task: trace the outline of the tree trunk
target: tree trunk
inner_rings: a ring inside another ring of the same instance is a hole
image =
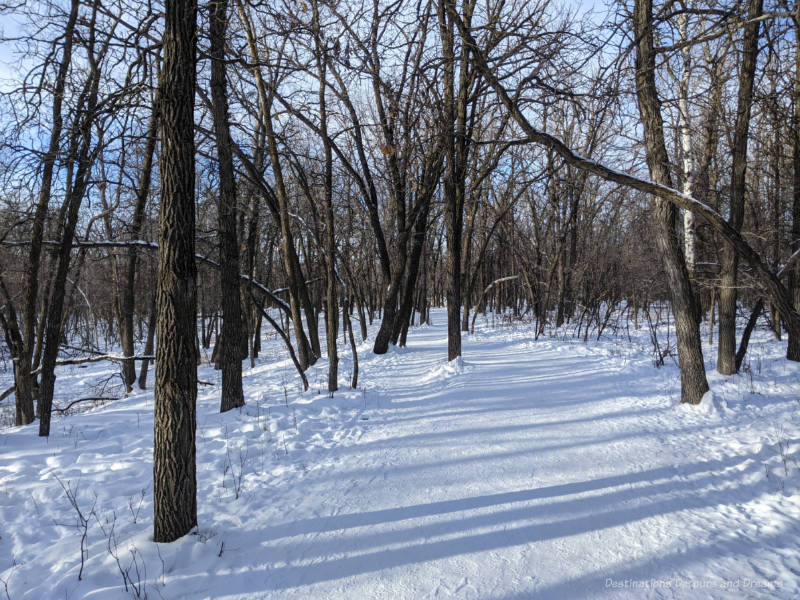
[[[343,315],[344,325],[348,335],[353,359],[353,371],[351,381],[351,388],[357,388],[359,371],[357,348],[353,332],[352,324],[350,316],[351,298],[349,291],[346,291],[343,308]]]
[[[657,198],[654,212],[657,226],[657,243],[662,256],[669,286],[675,320],[681,378],[681,402],[698,404],[708,389],[703,359],[699,329],[696,318],[697,311],[688,273],[681,252],[676,230],[677,208],[664,199]],[[633,15],[636,44],[636,79],[637,101],[644,129],[646,154],[651,177],[656,183],[670,187],[669,165],[664,138],[662,119],[655,81],[655,54],[653,50],[652,0],[636,0]]]
[[[152,356],[154,349],[154,342],[156,322],[156,315],[157,311],[156,304],[156,296],[154,292],[151,301],[151,306],[148,321],[147,335],[144,352],[144,356]],[[138,383],[140,389],[145,390],[146,386],[148,371],[150,360],[144,359],[141,364],[140,369],[140,373]]]
[[[709,327],[709,345],[713,345],[714,335],[714,331],[716,316],[715,317],[716,295],[716,288],[712,287],[710,297],[709,317],[708,321]]]
[[[462,279],[462,243],[467,162],[470,142],[467,132],[467,114],[468,94],[473,80],[470,68],[468,44],[465,39],[461,39],[460,56],[456,59],[454,18],[457,4],[451,0],[440,0],[438,8],[439,29],[444,61],[443,67],[444,89],[442,101],[443,112],[445,170],[443,179],[446,235],[447,245],[445,263],[447,286],[448,360],[453,360],[462,355],[461,331]],[[475,4],[474,0],[462,2],[462,23],[469,29]],[[456,67],[458,63],[458,79],[456,83]]]
[[[73,179],[69,184],[65,202],[64,222],[60,245],[57,254],[57,263],[47,315],[41,369],[40,404],[40,420],[39,435],[43,437],[49,436],[51,412],[55,380],[55,368],[61,340],[67,277],[71,260],[72,245],[79,216],[79,210],[88,186],[91,173],[91,167],[96,153],[92,148],[92,130],[100,79],[98,54],[93,46],[94,36],[90,36],[88,51],[90,68],[85,85],[85,105],[81,107],[82,119],[73,126],[74,141],[70,144],[70,158],[74,158],[77,164]],[[72,150],[77,150],[77,156],[72,155]],[[96,16],[96,6],[92,21]]]
[[[748,22],[744,28],[742,59],[738,84],[737,113],[732,152],[732,170],[730,194],[730,210],[728,221],[732,228],[740,233],[743,223],[746,183],[747,149],[751,108],[753,100],[753,90],[758,50],[759,18],[762,14],[763,0],[750,0],[748,12]],[[738,256],[734,248],[728,243],[724,243],[721,249],[721,281],[719,295],[719,320],[717,369],[721,374],[728,375],[736,373],[736,318],[738,274]]]
[[[694,179],[694,161],[692,153],[690,115],[688,105],[688,100],[692,66],[691,59],[692,55],[688,32],[688,14],[682,14],[678,17],[680,37],[681,42],[687,42],[681,52],[682,67],[679,91],[679,123],[682,163],[682,192],[688,196],[692,196]],[[690,211],[683,211],[684,243],[685,261],[690,277],[694,277],[696,264],[696,228],[694,214]]]
[[[388,351],[388,347],[392,337],[395,318],[397,311],[398,297],[400,289],[400,281],[402,277],[402,272],[396,264],[395,266],[400,271],[401,275],[394,274],[391,283],[384,299],[382,321],[373,346],[373,352],[376,354],[384,354]]]
[[[132,223],[131,239],[135,240],[139,238],[142,228],[147,198],[150,194],[153,162],[158,133],[159,117],[158,109],[160,102],[156,96],[147,132],[147,139],[144,151],[144,161],[137,189],[136,202]],[[119,325],[126,333],[126,339],[122,340],[123,356],[134,356],[133,331],[133,322],[135,307],[135,281],[138,258],[136,247],[132,246],[128,252],[128,260],[125,280],[122,290],[122,308],[123,322]],[[128,361],[122,365],[127,386],[132,386],[136,377],[134,361]],[[146,356],[152,353],[152,347],[149,352],[145,352]]]
[[[221,298],[223,316],[221,357],[222,383],[220,413],[243,406],[245,402],[242,387],[241,343],[243,337],[239,280],[239,256],[236,208],[237,201],[226,91],[225,41],[227,18],[227,0],[211,0],[209,19],[210,36],[212,108],[218,158],[219,184],[218,199],[219,243]]]
[[[25,301],[23,313],[23,328],[22,351],[18,360],[16,401],[19,413],[25,420],[32,412],[35,377],[31,376],[34,349],[36,342],[36,315],[38,304],[40,263],[45,220],[50,200],[55,163],[61,140],[63,125],[62,109],[66,80],[72,56],[73,34],[80,4],[79,0],[72,0],[70,12],[63,36],[64,42],[63,51],[53,93],[52,116],[52,124],[48,150],[43,159],[42,182],[32,226],[31,248],[25,274]]]
[[[258,231],[260,220],[260,203],[257,194],[252,193],[250,199],[250,211],[248,227],[246,261],[247,274],[253,279],[255,279],[255,271],[256,257],[258,253]],[[261,311],[263,307],[263,298],[260,305],[255,305],[251,303],[252,311],[251,323],[255,322],[252,343],[250,350],[251,368],[255,366],[255,362],[261,350],[261,330],[263,318]],[[267,273],[271,272],[272,246],[272,240],[268,254],[270,263],[267,268]]]
[[[415,220],[413,233],[411,237],[411,248],[407,266],[407,272],[398,313],[395,318],[392,342],[401,346],[405,346],[413,303],[414,293],[417,287],[418,274],[424,248],[431,202],[439,179],[440,170],[438,162],[425,171],[423,176],[422,189],[418,191],[422,205]]]
[[[795,35],[794,74],[792,136],[793,177],[792,190],[792,223],[790,247],[790,253],[800,252],[800,14],[797,10],[793,17]],[[800,261],[796,261],[794,266],[788,274],[788,284],[790,300],[795,311],[800,312]],[[787,359],[800,361],[800,330],[793,330],[789,327],[788,334]]]
[[[751,312],[750,316],[743,332],[741,342],[736,354],[736,371],[738,372],[742,364],[747,351],[751,335],[757,323],[758,318],[762,312],[764,300],[760,298]]]
[[[196,369],[196,299],[194,163],[194,100],[196,76],[196,0],[166,0],[163,42],[163,63],[161,77],[162,152],[160,158],[161,202],[160,206],[157,296],[155,416],[154,421],[154,542],[172,542],[188,533],[197,524],[196,473],[195,455],[197,374]]]
[[[404,331],[407,332],[413,306],[414,294],[416,290],[421,258],[427,226],[429,202],[426,202],[426,206],[420,213],[417,219],[411,241],[412,246],[407,267],[407,274],[400,303],[399,311],[395,318],[394,329],[391,342],[405,347],[406,337],[402,335]]]
[[[22,373],[22,369],[28,369],[27,365],[23,365],[19,358],[23,350],[23,341],[14,304],[0,272],[0,289],[3,295],[4,306],[0,313],[0,320],[13,361],[14,377],[15,382],[14,393],[17,395],[15,421],[16,426],[26,425],[32,422],[35,416],[32,400],[32,390],[20,390],[20,386],[30,385],[32,379],[29,369]],[[24,403],[19,400],[20,395],[32,401]]]
[[[325,223],[326,229],[324,242],[326,258],[326,304],[325,315],[327,351],[329,363],[327,388],[330,394],[338,390],[338,352],[337,348],[338,322],[335,222],[333,208],[333,189],[332,150],[331,141],[328,135],[328,117],[326,99],[327,49],[319,18],[319,2],[313,0],[313,21],[317,68],[319,77],[319,86],[318,95],[320,118],[320,136],[322,141],[324,156],[324,182],[323,186]]]

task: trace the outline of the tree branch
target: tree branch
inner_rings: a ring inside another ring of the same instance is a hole
[[[567,163],[604,179],[666,200],[681,208],[691,211],[731,244],[735,250],[752,268],[759,282],[769,293],[772,300],[789,328],[800,334],[800,315],[794,309],[787,290],[759,255],[727,221],[711,207],[686,194],[667,186],[613,169],[601,163],[578,154],[570,148],[558,137],[535,128],[522,112],[516,101],[511,98],[504,86],[490,68],[483,53],[457,13],[451,8],[453,19],[471,49],[474,61],[500,100],[527,136],[530,142],[540,144],[554,151]]]

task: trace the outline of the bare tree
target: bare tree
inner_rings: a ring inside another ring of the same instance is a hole
[[[469,60],[469,49],[462,39],[457,51],[456,44],[455,26],[451,14],[457,11],[456,3],[452,0],[439,0],[437,12],[443,57],[443,125],[445,165],[444,187],[445,218],[447,241],[447,258],[448,361],[461,356],[462,257],[464,206],[466,191],[466,172],[471,137],[468,132],[468,112],[470,103],[468,97],[475,83],[476,72]],[[460,5],[460,17],[466,28],[470,28],[475,5],[475,1],[465,0]]]
[[[223,318],[221,348],[222,389],[220,411],[224,412],[245,405],[242,387],[241,342],[242,330],[241,307],[239,284],[239,246],[237,238],[237,220],[236,211],[237,201],[231,137],[228,119],[228,103],[226,91],[225,36],[228,18],[228,0],[211,0],[209,18],[210,36],[212,108],[217,151],[219,179],[219,190],[217,194],[217,206],[219,226],[219,243],[221,295]]]
[[[738,233],[743,226],[746,185],[747,153],[749,134],[749,128],[759,40],[760,17],[763,11],[763,0],[750,0],[748,9],[747,22],[744,26],[743,46],[741,63],[738,80],[738,90],[732,154],[732,171],[730,187],[730,208],[728,222]],[[721,282],[719,294],[719,326],[717,371],[728,376],[736,372],[736,320],[738,272],[739,258],[733,246],[725,243],[721,253]]]
[[[789,287],[791,291],[791,301],[795,310],[800,312],[800,261],[796,258],[800,250],[800,2],[795,1],[792,13],[792,22],[795,36],[794,53],[794,85],[792,91],[792,105],[794,109],[792,116],[792,160],[793,168],[792,191],[792,226],[790,234],[790,247],[791,255],[795,260],[794,264],[788,270]],[[800,361],[800,331],[793,331],[789,329],[787,356],[793,360]]]
[[[658,224],[658,244],[666,270],[675,318],[681,379],[681,401],[697,405],[709,388],[706,378],[697,316],[698,312],[688,273],[677,237],[676,224],[677,213],[675,205],[664,199],[657,198],[655,213]],[[633,29],[636,40],[636,86],[638,106],[644,128],[644,141],[651,178],[658,184],[672,188],[658,95],[655,82],[655,54],[653,48],[654,31],[651,0],[636,0],[633,17]]]
[[[154,542],[170,542],[188,533],[197,523],[195,444],[197,379],[196,366],[196,313],[195,214],[194,98],[196,75],[196,0],[167,0],[165,6],[165,27],[163,37],[163,64],[159,83],[162,121],[159,166],[161,181],[157,297],[155,413],[154,442]]]
[[[39,274],[44,225],[50,201],[56,158],[60,143],[63,125],[62,109],[67,76],[72,57],[73,34],[80,4],[79,0],[72,0],[69,16],[64,29],[62,53],[54,85],[52,108],[52,123],[48,150],[44,157],[40,190],[32,227],[31,248],[26,273],[26,288],[22,328],[23,332],[19,355],[15,363],[15,376],[17,411],[17,424],[21,425],[32,422],[34,418],[33,401],[33,389],[35,382],[31,374],[35,341],[36,313],[39,290]]]
[[[80,93],[78,113],[71,127],[67,160],[71,162],[67,169],[70,176],[58,222],[61,233],[61,242],[53,259],[56,264],[47,311],[41,369],[39,436],[49,436],[51,412],[55,380],[55,368],[63,331],[67,276],[71,262],[72,244],[78,222],[80,208],[89,187],[92,168],[102,146],[101,140],[93,138],[93,129],[101,114],[107,116],[113,111],[112,96],[103,98],[106,108],[98,110],[102,65],[113,40],[114,25],[102,32],[98,24],[99,9],[98,4],[94,3],[86,20],[88,28],[85,42],[89,68]]]
[[[328,392],[335,392],[338,388],[338,353],[337,349],[338,321],[336,250],[336,230],[333,206],[333,157],[331,140],[328,130],[329,119],[326,96],[327,86],[328,45],[320,20],[320,1],[312,0],[312,30],[314,42],[314,54],[319,82],[318,100],[319,110],[320,135],[323,147],[323,205],[325,228],[325,239],[324,243],[326,270],[326,305],[325,314],[327,349],[329,362],[328,377]]]

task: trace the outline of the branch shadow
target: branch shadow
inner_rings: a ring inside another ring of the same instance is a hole
[[[269,563],[270,583],[275,590],[301,585],[307,585],[471,553],[488,551],[592,532],[682,511],[745,502],[759,496],[760,492],[755,486],[740,488],[734,495],[729,488],[719,489],[716,471],[739,465],[742,478],[762,469],[756,455],[742,455],[735,458],[697,462],[681,468],[681,477],[697,476],[690,480],[677,478],[676,469],[666,467],[572,483],[380,510],[307,519],[280,524],[260,530],[257,537],[266,540],[260,556]],[[385,531],[358,533],[359,528],[382,525]],[[302,538],[293,543],[290,538],[311,534],[314,540],[307,545]],[[487,509],[491,512],[461,516],[457,513]],[[479,528],[492,529],[481,533],[457,534]],[[449,536],[446,540],[424,541],[435,536]],[[351,547],[353,552],[341,557],[343,548]],[[302,564],[292,563],[290,556],[298,556]],[[273,544],[284,537],[285,543]],[[599,490],[604,493],[585,496]],[[595,580],[587,576],[587,584]]]

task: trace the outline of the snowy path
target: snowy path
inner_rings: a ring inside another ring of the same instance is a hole
[[[716,482],[722,470],[733,470],[738,478],[764,475],[760,459],[745,452],[713,458],[697,455],[696,431],[709,427],[702,419],[674,430],[663,420],[676,410],[666,410],[652,382],[637,380],[635,389],[627,389],[610,357],[545,342],[479,342],[480,352],[466,345],[467,360],[459,369],[441,363],[445,344],[439,329],[415,334],[413,348],[373,360],[371,369],[391,373],[390,388],[369,395],[368,405],[380,405],[358,443],[339,453],[325,474],[305,480],[302,492],[312,511],[293,508],[290,496],[276,512],[293,517],[265,532],[277,557],[290,556],[289,564],[268,563],[270,584],[282,595],[407,598],[448,597],[571,597],[619,595],[608,580],[664,580],[663,585],[714,585],[746,577],[758,583],[779,578],[790,598],[798,589],[796,541],[791,540],[783,573],[759,570],[761,545],[780,545],[777,537],[762,531],[745,508],[757,489],[740,493]],[[799,528],[789,517],[775,531]],[[769,565],[779,547],[762,550]],[[317,508],[331,510],[329,515],[313,516]],[[680,453],[683,437],[693,444]],[[673,597],[668,588],[655,596]],[[630,597],[643,597],[639,588]],[[685,597],[685,587],[675,597]]]
[[[784,469],[767,425],[791,411],[800,374],[792,365],[767,383],[772,395],[741,395],[741,381],[711,381],[719,395],[714,407],[675,407],[676,370],[654,369],[644,358],[619,346],[537,341],[519,332],[466,338],[463,364],[444,363],[446,341],[443,327],[415,329],[408,348],[361,359],[366,391],[343,391],[331,399],[308,393],[288,406],[272,405],[266,418],[253,390],[263,373],[256,367],[245,380],[251,393],[246,414],[216,416],[214,393],[202,399],[198,420],[200,534],[156,551],[148,540],[152,507],[146,497],[140,522],[119,527],[146,565],[150,598],[482,598],[794,598],[800,595],[800,509],[796,470],[782,479],[773,475]],[[148,475],[150,438],[140,432],[113,436],[99,424],[146,413],[147,398],[138,398],[127,412],[110,408],[72,418],[96,444],[62,443],[59,453],[41,449],[26,431],[5,435],[0,475],[0,516],[9,521],[11,541],[3,530],[1,560],[47,543],[11,511],[29,496],[47,499],[34,483],[11,478],[10,446],[29,456],[25,470],[67,477],[82,462],[108,474],[112,464],[131,491]],[[58,547],[69,548],[72,556],[43,560],[54,578],[54,597],[126,597],[99,533],[89,550],[88,581],[76,582],[76,533],[53,527]],[[15,571],[2,572],[13,583],[11,598],[43,598],[30,559]],[[100,505],[120,504],[127,513],[129,490],[100,491]],[[237,470],[245,472],[238,499],[231,491]],[[797,430],[783,431],[794,452]],[[60,491],[49,481],[49,494]]]

